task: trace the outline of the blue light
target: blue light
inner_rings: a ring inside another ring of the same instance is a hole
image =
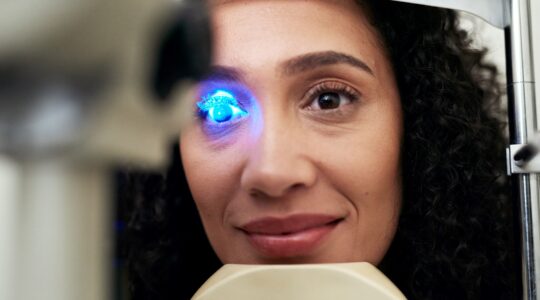
[[[223,105],[219,104],[221,105],[217,105],[211,109],[211,111],[210,115],[212,119],[219,123],[223,122],[228,121],[232,118],[233,114],[233,110],[230,105],[226,104]]]
[[[223,123],[237,119],[246,116],[248,113],[241,109],[237,101],[234,96],[230,93],[222,90],[217,90],[209,96],[204,98],[197,104],[201,112],[203,112],[206,114],[207,120],[213,123]]]

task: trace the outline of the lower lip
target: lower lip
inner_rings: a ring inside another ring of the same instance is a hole
[[[248,233],[247,234],[248,239],[252,246],[263,255],[276,258],[283,257],[292,257],[305,256],[314,250],[322,241],[326,237],[334,230],[338,223],[333,223],[285,235],[272,235]]]

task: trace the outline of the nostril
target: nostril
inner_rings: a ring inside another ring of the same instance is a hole
[[[262,193],[256,190],[253,190],[249,192],[249,195],[254,198],[259,198],[261,194]]]
[[[305,185],[301,183],[297,183],[295,184],[294,184],[288,189],[292,190],[296,190],[301,188]]]

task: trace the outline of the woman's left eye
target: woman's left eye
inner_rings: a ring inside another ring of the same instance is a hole
[[[310,101],[306,107],[308,110],[321,111],[328,111],[328,112],[341,109],[342,107],[352,103],[359,99],[359,93],[348,87],[340,83],[326,83],[317,86],[307,94]]]
[[[217,91],[199,101],[197,104],[199,111],[199,116],[205,121],[215,124],[225,124],[241,118],[247,116],[247,112],[242,109],[233,95],[230,93],[222,91]]]
[[[323,110],[328,110],[337,109],[342,106],[350,103],[353,101],[348,96],[341,94],[337,92],[327,92],[321,94],[313,101],[309,107],[310,109]]]

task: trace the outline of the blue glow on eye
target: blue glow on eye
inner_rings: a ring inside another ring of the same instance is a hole
[[[247,116],[247,112],[241,109],[235,97],[230,93],[223,90],[218,90],[208,96],[203,98],[197,105],[202,113],[205,115],[207,120],[213,123],[223,123],[237,119],[242,117]]]

